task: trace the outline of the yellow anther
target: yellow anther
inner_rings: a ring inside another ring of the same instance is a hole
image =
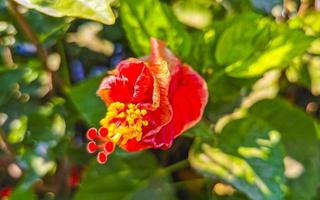
[[[100,122],[102,126],[108,129],[108,137],[112,142],[117,143],[119,140],[123,145],[129,140],[134,138],[138,141],[142,140],[143,132],[142,134],[143,127],[148,126],[148,121],[142,118],[147,114],[147,110],[143,109],[139,109],[139,106],[131,103],[126,105],[126,104],[119,102],[114,102],[108,106],[108,111],[104,119],[103,118]]]
[[[118,118],[124,118],[125,116],[125,114],[126,113],[122,112],[118,114],[117,117]]]
[[[142,108],[141,113],[143,116],[147,114],[147,112],[144,108],[143,110]]]
[[[143,127],[144,126],[148,126],[149,122],[145,120],[142,122]]]
[[[136,109],[134,113],[137,115],[140,115],[140,109]]]

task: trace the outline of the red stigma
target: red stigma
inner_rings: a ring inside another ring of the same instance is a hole
[[[87,132],[86,136],[88,140],[94,140],[97,135],[97,129],[93,128],[90,128]]]
[[[102,151],[98,153],[97,158],[98,163],[103,164],[107,161],[107,154],[104,152]]]
[[[87,145],[87,151],[90,153],[94,153],[98,151],[97,157],[97,161],[101,164],[104,164],[107,160],[108,155],[114,151],[115,149],[115,145],[108,137],[108,129],[104,127],[100,127],[98,131],[94,128],[90,128],[87,132],[86,134],[87,138],[89,141]]]
[[[106,137],[108,134],[108,129],[103,127],[102,126],[99,130],[99,135],[102,137]]]
[[[90,141],[87,145],[87,151],[90,153],[94,153],[96,151],[98,147],[94,141]]]
[[[107,142],[104,147],[105,151],[108,152],[112,152],[114,149],[114,144],[111,142]]]

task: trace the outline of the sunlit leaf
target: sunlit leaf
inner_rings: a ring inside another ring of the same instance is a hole
[[[234,63],[240,60],[245,59],[254,52],[258,50],[255,46],[255,40],[260,37],[264,37],[268,38],[268,35],[263,34],[262,35],[263,31],[268,31],[268,27],[261,23],[262,18],[254,14],[250,14],[252,15],[247,15],[240,17],[233,22],[222,34],[217,44],[215,55],[217,60],[220,65],[229,65]]]
[[[228,75],[241,78],[256,77],[260,76],[267,71],[276,68],[282,69],[286,67],[292,59],[303,54],[314,39],[305,35],[303,32],[295,29],[290,29],[286,24],[276,24],[268,19],[260,17],[256,15],[245,15],[244,17],[240,17],[225,30],[219,39],[216,50],[216,58],[219,64],[226,66],[225,70]]]
[[[191,39],[189,35],[184,28],[176,19],[174,15],[167,5],[164,4],[157,0],[145,0],[138,3],[134,0],[121,0],[120,15],[122,22],[124,28],[133,51],[138,55],[141,56],[149,54],[150,50],[150,37],[155,37],[164,40],[173,51],[180,56],[184,58],[188,56],[191,50]]]
[[[25,116],[21,116],[20,119],[17,119],[11,122],[10,127],[10,131],[8,137],[8,141],[11,143],[17,143],[22,141],[23,140],[27,130],[27,124],[28,118]]]
[[[281,199],[284,195],[283,187],[284,181],[284,169],[283,162],[284,154],[280,134],[261,121],[250,118],[244,118],[242,119],[233,121],[227,124],[222,131],[217,137],[217,142],[209,144],[199,141],[195,143],[190,152],[189,158],[193,167],[200,172],[210,177],[218,177],[231,184],[252,199],[256,200],[273,199]]]
[[[88,1],[84,0],[62,0],[64,1],[57,0],[53,0],[49,1],[45,0],[14,0],[24,6],[28,8],[34,9],[40,12],[42,12],[48,15],[56,17],[64,17],[62,16],[76,17],[88,19],[98,21],[105,24],[113,24],[115,20],[114,15],[110,6],[111,0],[92,0]]]

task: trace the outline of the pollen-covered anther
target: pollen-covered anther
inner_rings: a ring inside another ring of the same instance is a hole
[[[131,104],[126,104],[119,102],[114,102],[108,106],[108,111],[104,119],[103,118],[100,122],[102,126],[108,129],[108,137],[112,142],[117,143],[120,141],[121,144],[125,144],[129,140],[134,138],[138,141],[140,141],[142,137],[142,132],[143,126],[148,126],[148,121],[143,118],[147,114],[147,110],[143,109],[140,109],[139,105],[134,104],[130,103]]]
[[[145,115],[147,114],[147,110],[143,109],[140,109],[138,105],[132,104],[127,104],[116,102],[109,105],[107,115],[100,122],[102,126],[98,131],[94,128],[90,128],[87,133],[87,137],[90,141],[87,146],[87,152],[92,153],[98,151],[97,157],[97,161],[102,164],[106,162],[109,154],[111,154],[115,149],[115,145],[118,143],[122,145],[126,144],[128,140],[132,139],[136,139],[138,141],[142,140],[143,127],[148,126],[148,121],[144,119]]]

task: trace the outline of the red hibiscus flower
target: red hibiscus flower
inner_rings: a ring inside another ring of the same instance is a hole
[[[181,62],[171,51],[166,48],[164,43],[155,39],[151,39],[151,55],[138,59],[132,58],[122,61],[111,74],[103,80],[97,92],[108,108],[106,115],[100,122],[102,127],[98,131],[94,128],[89,129],[87,133],[87,137],[90,141],[87,146],[88,153],[93,153],[98,150],[97,159],[99,163],[105,163],[108,155],[114,151],[116,144],[125,150],[129,152],[137,151],[148,148],[154,148],[167,149],[171,147],[174,139],[193,126],[201,119],[208,97],[207,87],[205,82],[200,75],[195,72],[191,67]]]

